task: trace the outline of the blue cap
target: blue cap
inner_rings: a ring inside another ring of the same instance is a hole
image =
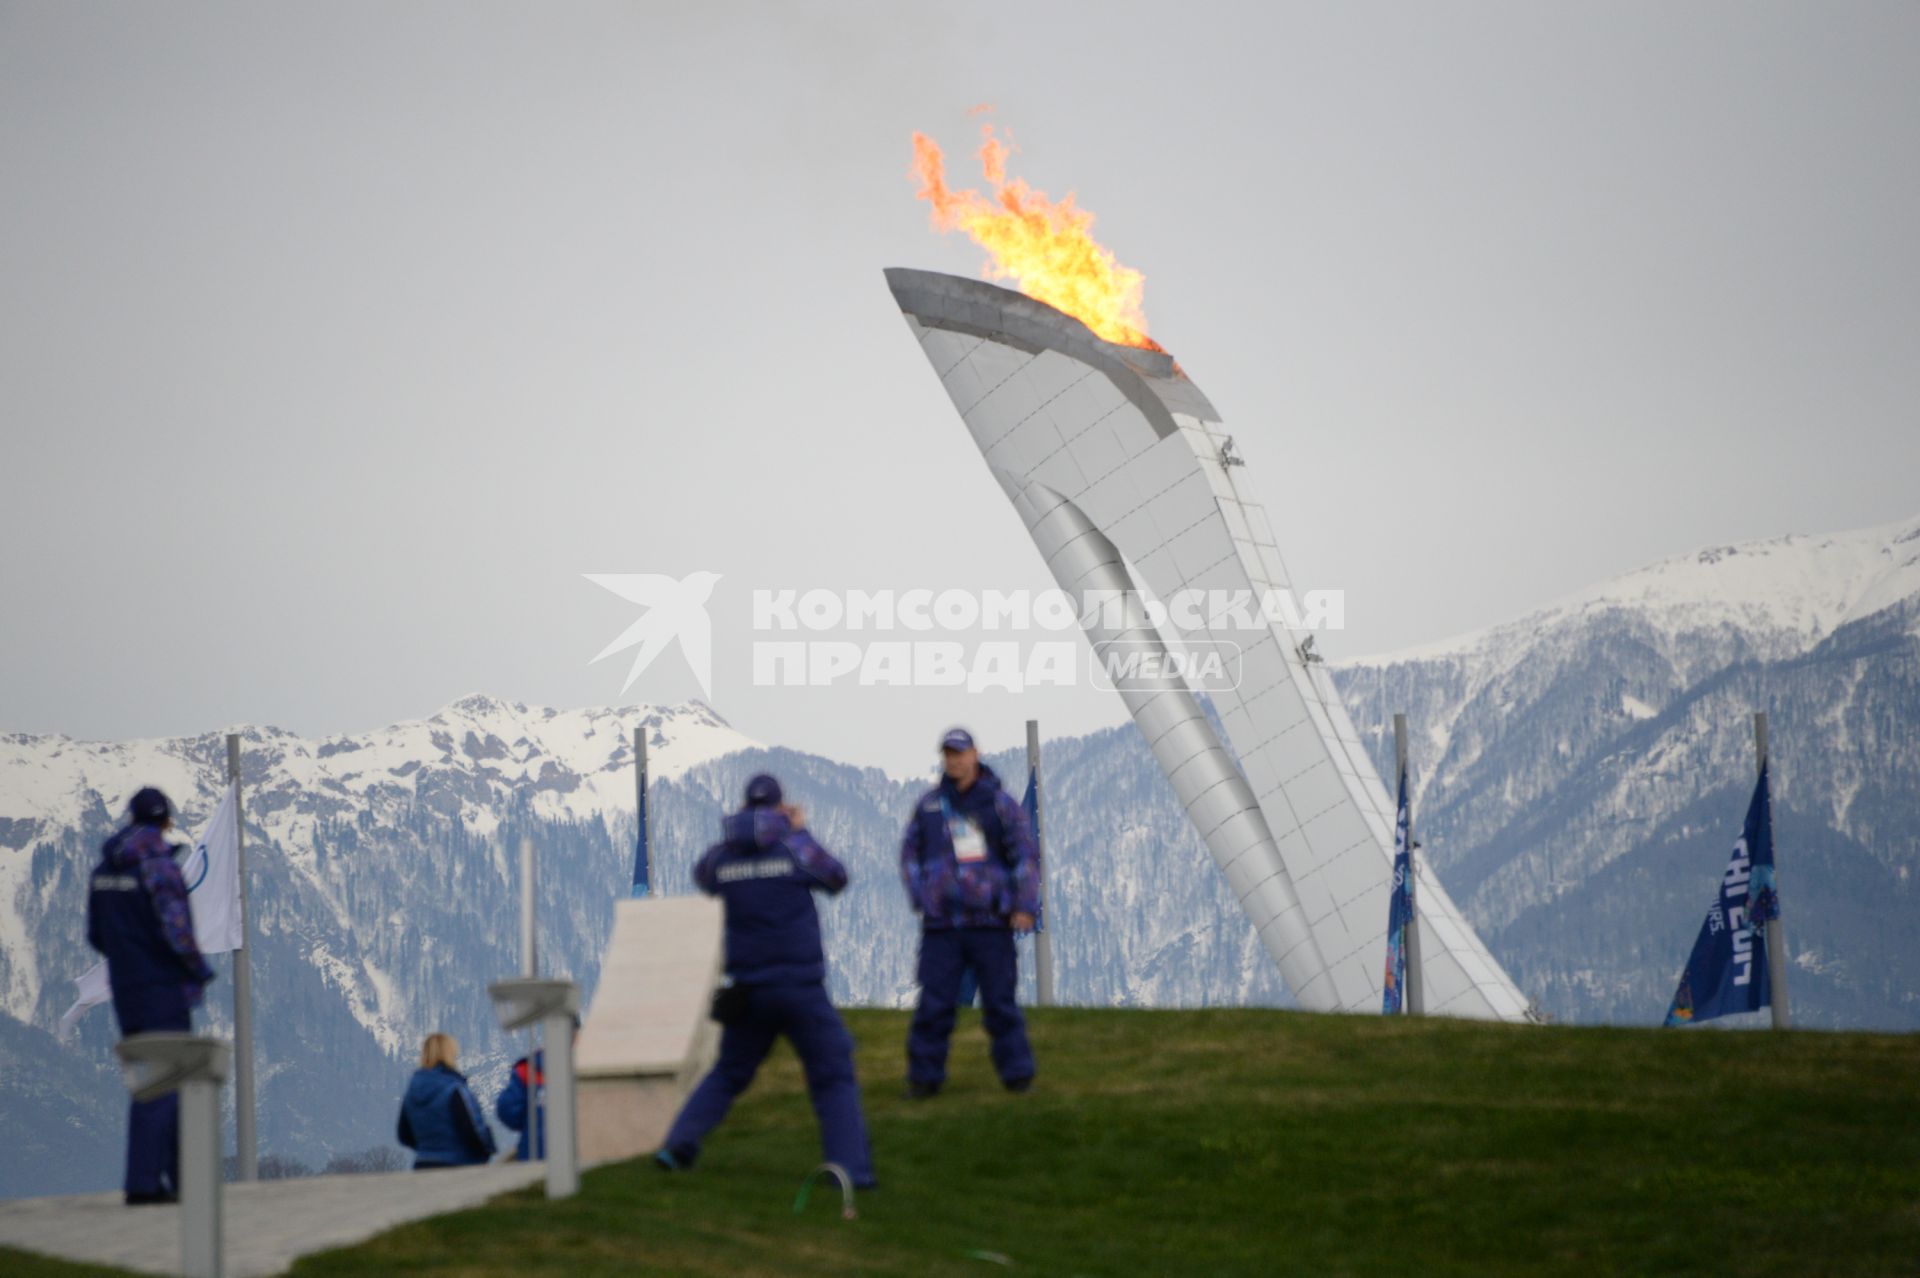
[[[173,812],[171,802],[161,790],[151,787],[144,787],[134,794],[128,805],[128,814],[135,823],[146,825],[160,825],[171,819]]]
[[[941,739],[940,746],[941,751],[963,751],[975,748],[975,743],[970,733],[963,728],[956,727],[949,730]]]
[[[780,784],[773,776],[766,774],[757,774],[748,781],[745,792],[745,800],[748,807],[768,807],[780,805],[783,796]]]

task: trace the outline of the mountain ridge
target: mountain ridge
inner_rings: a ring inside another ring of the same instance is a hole
[[[1657,1022],[1737,829],[1753,775],[1751,712],[1772,715],[1776,830],[1797,1024],[1920,1029],[1920,942],[1908,926],[1920,889],[1920,592],[1898,594],[1920,531],[1902,524],[1884,538],[1892,571],[1854,577],[1820,597],[1885,604],[1838,620],[1816,638],[1714,607],[1653,616],[1620,601],[1509,630],[1498,648],[1330,664],[1361,741],[1390,775],[1393,711],[1408,713],[1422,856],[1524,991],[1559,1020]],[[389,727],[309,739],[277,729],[247,729],[243,758],[254,926],[264,1150],[315,1160],[385,1141],[393,1090],[418,1035],[441,1028],[461,1038],[478,1092],[488,1096],[518,1048],[494,1027],[484,983],[516,969],[517,844],[539,846],[543,970],[572,973],[590,1000],[616,900],[624,896],[634,840],[632,730],[650,730],[656,891],[689,891],[688,870],[752,771],[776,771],[853,875],[852,887],[821,906],[835,999],[892,1008],[912,999],[914,933],[895,869],[900,825],[922,783],[747,739],[704,704],[553,710],[476,694]],[[61,1073],[60,1087],[6,1083],[0,1113],[51,1157],[115,1130],[123,1097],[111,1060],[111,1017],[96,1011],[66,1045],[49,1032],[93,956],[80,933],[86,873],[134,784],[176,785],[186,828],[197,826],[223,787],[222,733],[111,744],[15,733],[0,741],[0,1053],[24,1078]],[[1061,1001],[1116,1006],[1288,1005],[1290,997],[1135,728],[1124,725],[1044,742],[1051,928]],[[0,1193],[45,1192],[45,1175],[0,1173]],[[224,982],[205,1015],[211,1032],[230,1033]],[[1013,785],[1025,762],[1016,748],[989,757]]]
[[[1515,617],[1434,641],[1338,659],[1335,665],[1373,667],[1504,648],[1525,632],[1578,617],[1585,612],[1632,606],[1663,620],[1739,624],[1743,629],[1782,636],[1801,636],[1803,650],[1840,627],[1920,593],[1920,515],[1866,527],[1819,534],[1792,534],[1705,546],[1608,576]]]

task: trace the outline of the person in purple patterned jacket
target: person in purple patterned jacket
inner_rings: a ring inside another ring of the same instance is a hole
[[[1024,808],[980,759],[971,734],[956,727],[941,739],[944,779],[918,801],[905,829],[900,854],[901,874],[910,902],[923,923],[917,971],[920,992],[908,1039],[907,1096],[927,1100],[942,1089],[963,974],[970,968],[976,974],[993,1064],[1005,1088],[1016,1093],[1029,1090],[1036,1068],[1016,995],[1018,973],[1013,935],[1033,929],[1039,894],[1039,856]]]
[[[195,942],[187,889],[165,834],[172,822],[172,805],[161,791],[148,787],[135,794],[128,807],[129,824],[104,841],[101,861],[92,872],[88,905],[88,940],[106,959],[113,1006],[123,1036],[160,1031],[190,1032],[192,1013],[214,975]],[[177,1201],[178,1186],[178,1094],[174,1093],[153,1101],[131,1103],[125,1193],[128,1205]]]

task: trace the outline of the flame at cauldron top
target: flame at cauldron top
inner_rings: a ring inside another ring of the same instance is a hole
[[[985,123],[979,156],[992,198],[970,188],[957,190],[946,185],[942,151],[933,139],[915,132],[913,173],[920,183],[918,197],[930,202],[934,226],[941,231],[961,230],[990,253],[986,272],[991,279],[1015,282],[1022,292],[1082,321],[1098,336],[1110,342],[1158,351],[1162,349],[1149,337],[1142,307],[1144,275],[1119,263],[1092,235],[1093,214],[1076,206],[1072,192],[1057,202],[1019,178],[1007,178],[1006,165],[1011,148]]]

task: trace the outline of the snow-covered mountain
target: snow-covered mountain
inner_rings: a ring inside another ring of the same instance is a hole
[[[1920,951],[1900,923],[1915,903],[1912,871],[1920,862],[1920,518],[1852,533],[1779,538],[1707,549],[1631,572],[1508,623],[1427,647],[1345,663],[1335,674],[1356,724],[1388,758],[1393,711],[1408,712],[1421,836],[1450,890],[1517,978],[1551,1012],[1572,1019],[1647,1020],[1662,1008],[1743,813],[1754,764],[1751,713],[1768,711],[1780,873],[1801,1021],[1814,1024],[1920,1025]]]
[[[689,869],[754,771],[778,771],[823,841],[849,862],[854,886],[823,908],[838,999],[896,1004],[911,996],[915,929],[900,892],[895,861],[900,827],[920,787],[883,774],[752,742],[702,706],[559,712],[470,696],[425,720],[314,742],[272,728],[242,731],[263,1149],[312,1162],[385,1142],[406,1059],[425,1032],[447,1029],[466,1045],[463,1062],[488,1094],[516,1049],[493,1026],[485,984],[516,969],[517,848],[524,838],[538,847],[542,967],[576,975],[590,996],[618,897],[625,895],[635,834],[632,730],[645,724],[654,784],[653,868],[660,891],[689,891]],[[122,1092],[111,1067],[111,1014],[94,1011],[71,1046],[49,1035],[73,993],[71,980],[94,961],[82,935],[86,875],[128,794],[144,783],[166,787],[192,830],[213,810],[223,785],[224,736],[109,744],[15,735],[0,740],[0,901],[8,939],[1,951],[0,1110],[26,1146],[49,1155],[0,1165],[0,1196],[108,1184]],[[1059,843],[1056,926],[1084,943],[1061,954],[1060,987],[1066,996],[1096,1003],[1282,1002],[1286,994],[1237,911],[1131,729],[1049,744],[1052,819],[1078,834]],[[230,990],[220,983],[209,1002],[214,1030],[228,1032]],[[1025,764],[1009,754],[991,758],[1018,787]]]
[[[457,821],[473,838],[490,836],[508,811],[542,821],[589,824],[634,806],[633,731],[648,728],[651,773],[669,781],[707,759],[757,746],[700,703],[670,709],[538,709],[477,695],[461,699],[429,718],[402,722],[371,732],[310,740],[270,727],[241,732],[247,831],[317,889],[337,916],[340,904],[324,870],[327,824],[344,819],[360,825],[399,820],[415,812]],[[224,735],[109,744],[13,733],[0,738],[0,846],[0,857],[0,1013],[32,1021],[41,991],[74,973],[42,970],[44,949],[26,942],[42,920],[68,902],[50,897],[51,883],[34,883],[36,857],[25,854],[64,831],[111,827],[133,789],[156,784],[174,798],[182,830],[198,829],[224,790]],[[325,959],[386,1039],[393,1031],[379,1010],[392,983],[378,968],[358,970],[330,955]]]
[[[1751,778],[1750,712],[1770,711],[1782,886],[1801,1023],[1920,1026],[1920,941],[1911,936],[1920,816],[1920,520],[1857,533],[1746,543],[1664,561],[1485,631],[1417,650],[1343,663],[1334,675],[1385,772],[1394,710],[1411,716],[1420,832],[1433,866],[1525,990],[1560,1019],[1657,1021],[1738,826]],[[752,771],[774,769],[853,872],[854,886],[824,908],[837,999],[890,1005],[910,998],[914,932],[895,879],[894,848],[916,784],[746,739],[704,706],[553,711],[469,696],[428,719],[317,741],[266,728],[243,732],[264,1150],[309,1161],[385,1143],[410,1050],[429,1029],[455,1032],[482,1094],[494,1090],[515,1047],[494,1029],[483,987],[515,966],[515,851],[524,837],[539,847],[543,964],[593,985],[616,900],[626,885],[634,831],[631,732],[644,723],[655,774],[655,883],[675,892]],[[85,874],[125,797],[141,783],[167,787],[192,828],[210,812],[221,787],[222,736],[103,744],[50,736],[0,736],[0,1109],[17,1156],[0,1165],[0,1195],[107,1186],[117,1173],[123,1093],[110,1067],[111,1016],[96,1011],[71,1045],[50,1034],[91,954],[80,933]],[[1134,728],[1046,742],[1052,919],[1062,998],[1088,1004],[1285,1003],[1287,995]],[[991,760],[1018,787],[1021,761],[1011,750]],[[980,725],[987,739],[1018,740],[1018,723]],[[212,996],[213,1027],[226,1030],[225,983]]]
[[[1442,641],[1347,663],[1367,667],[1460,658],[1471,661],[1487,679],[1497,678],[1546,631],[1562,631],[1608,617],[1629,616],[1673,655],[1687,655],[1711,666],[1714,652],[1689,652],[1714,635],[1745,646],[1754,656],[1775,659],[1806,652],[1844,626],[1912,600],[1920,591],[1920,517],[1854,531],[1820,535],[1799,534],[1707,548],[1662,560],[1567,596],[1519,618]]]

